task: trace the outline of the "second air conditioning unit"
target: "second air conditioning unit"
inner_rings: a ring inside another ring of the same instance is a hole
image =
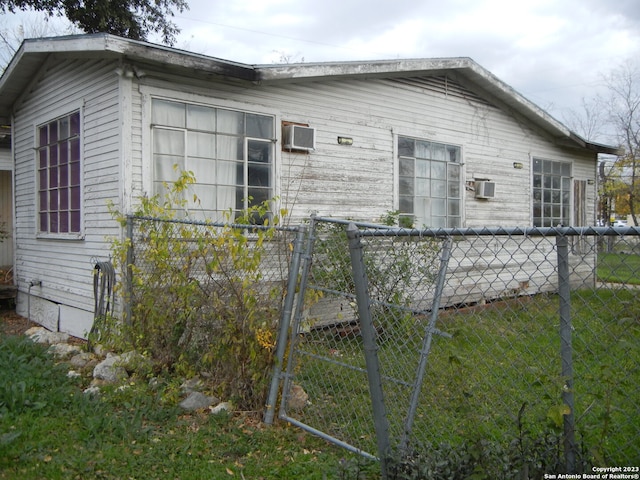
[[[310,151],[315,149],[315,129],[311,127],[291,124],[283,126],[283,148],[291,150],[299,150]]]
[[[481,181],[475,181],[475,198],[484,199],[489,199],[495,197],[495,182],[490,181]]]

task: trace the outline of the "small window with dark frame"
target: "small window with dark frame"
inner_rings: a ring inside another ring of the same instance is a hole
[[[571,171],[571,163],[533,158],[533,200],[532,204],[533,210],[533,225],[538,227],[570,226],[571,202],[571,186],[572,182]]]
[[[81,232],[81,156],[80,133],[80,112],[77,111],[39,126],[37,130],[38,205],[38,229],[40,233],[57,234],[77,234]]]

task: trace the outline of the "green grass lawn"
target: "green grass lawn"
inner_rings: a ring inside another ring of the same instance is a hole
[[[562,459],[563,415],[566,411],[562,395],[565,384],[560,357],[558,298],[556,294],[539,294],[495,302],[480,306],[446,310],[440,316],[438,328],[450,334],[451,338],[434,336],[411,435],[412,442],[438,448],[444,445],[458,446],[490,442],[494,449],[512,450],[501,455],[514,454],[513,445],[521,445],[529,457],[550,462]],[[572,291],[572,330],[576,440],[583,464],[605,466],[632,462],[640,457],[640,338],[640,299],[634,290]],[[300,348],[308,352],[300,362],[296,379],[310,395],[312,406],[300,414],[300,420],[335,435],[341,440],[373,453],[376,447],[370,414],[371,405],[366,388],[362,344],[358,338],[339,338],[324,332],[307,334]],[[401,342],[389,331],[380,339],[378,354],[393,447],[402,434],[422,340],[422,332],[417,327],[413,336]],[[462,458],[470,452],[466,451],[449,454]]]
[[[42,348],[15,337],[2,337],[0,344],[0,479],[136,478],[153,479],[248,478],[370,479],[379,477],[379,466],[284,423],[268,426],[259,422],[261,413],[213,416],[207,413],[185,413],[177,408],[179,380],[162,378],[154,389],[142,378],[123,390],[107,389],[96,399],[81,393],[88,380],[67,378],[65,365],[55,365]],[[435,462],[482,463],[517,454],[531,464],[561,457],[563,379],[561,375],[558,308],[558,298],[554,293],[514,298],[475,307],[448,310],[441,315],[437,326],[452,337],[434,337],[411,436],[412,444],[424,448]],[[604,289],[572,292],[572,329],[576,438],[584,464],[603,466],[631,464],[640,457],[640,298],[635,290]],[[303,422],[375,454],[375,437],[360,337],[336,337],[326,332],[307,335],[300,346],[309,352],[295,369],[295,379],[309,395],[310,405],[295,414]],[[392,442],[402,431],[423,334],[419,329],[401,342],[391,331],[383,332],[378,349]]]
[[[633,254],[613,253],[598,253],[597,277],[599,281],[613,283],[631,284],[636,285],[640,284],[640,255]]]
[[[441,328],[453,334],[452,340],[437,339],[430,357],[430,372],[423,397],[429,421],[415,427],[433,435],[437,432],[452,442],[479,435],[505,442],[520,437],[517,415],[531,438],[562,432],[561,425],[554,425],[554,412],[560,411],[565,380],[561,374],[558,305],[557,295],[539,295],[497,303],[491,306],[442,316]],[[640,301],[632,290],[600,290],[572,292],[572,343],[574,410],[579,441],[586,461],[603,465],[628,462],[639,457],[640,449],[635,441],[640,434]]]
[[[313,479],[336,478],[351,479],[378,478],[379,466],[370,462],[365,468],[364,460],[287,424],[263,425],[256,414],[212,415],[208,412],[186,413],[175,406],[177,385],[170,379],[151,389],[143,379],[123,390],[107,389],[99,397],[93,398],[82,393],[83,380],[67,378],[65,365],[55,365],[41,347],[19,337],[3,337],[0,342],[0,479],[183,479],[215,479],[224,478],[269,479],[280,478]]]

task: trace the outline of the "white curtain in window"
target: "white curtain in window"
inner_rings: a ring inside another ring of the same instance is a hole
[[[152,124],[155,125],[170,126],[184,128],[185,126],[185,105],[181,103],[163,100],[154,99],[152,109]]]
[[[184,133],[182,130],[176,130],[160,128],[154,128],[153,133],[154,154],[153,158],[154,164],[154,185],[153,194],[163,197],[166,193],[163,183],[171,183],[176,181],[181,171],[185,169],[184,144],[185,144]]]
[[[217,211],[228,211],[230,208],[236,210],[236,192],[238,188],[243,189],[244,180],[242,175],[243,171],[243,141],[241,137],[222,135],[217,136],[217,159],[216,166],[217,200]]]
[[[191,214],[208,219],[222,219],[221,213],[244,208],[242,200],[251,194],[259,201],[270,196],[272,153],[273,117],[161,99],[153,99],[152,110],[154,188],[156,193],[163,193],[162,182],[174,182],[183,170],[193,171],[196,182],[185,197]],[[252,157],[247,159],[248,150],[252,151]],[[247,143],[251,144],[252,149],[247,148]],[[194,201],[194,193],[199,201]]]
[[[201,211],[201,215],[197,217],[203,219],[211,216],[211,212],[215,210],[215,185],[216,181],[215,172],[216,138],[215,133],[187,131],[187,169],[194,173],[196,184],[190,187],[189,195],[187,197],[189,211],[192,216]]]

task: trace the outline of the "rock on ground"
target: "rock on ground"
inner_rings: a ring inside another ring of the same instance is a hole
[[[233,411],[233,407],[231,403],[229,402],[222,402],[220,403],[214,407],[209,407],[210,409],[211,414],[218,414],[224,411],[225,412],[229,413]]]
[[[200,392],[192,391],[182,402],[178,405],[185,410],[190,411],[202,409],[209,407],[215,403],[220,401],[214,397],[208,396]]]
[[[308,403],[309,397],[308,395],[301,386],[294,384],[291,389],[290,394],[288,398],[288,407],[294,411],[299,411],[303,409]]]
[[[93,374],[94,379],[102,380],[109,383],[117,383],[127,379],[129,376],[125,368],[117,363],[121,361],[121,357],[117,355],[108,355],[106,359],[99,363],[94,367]]]
[[[55,358],[61,360],[65,360],[73,356],[81,353],[81,348],[76,345],[72,345],[64,343],[56,343],[49,346],[48,352],[52,354]]]
[[[33,342],[41,344],[49,344],[49,345],[68,342],[70,337],[68,334],[61,332],[52,332],[42,327],[32,327],[25,332],[25,335],[29,337]]]
[[[75,368],[80,369],[87,367],[91,362],[97,362],[96,358],[94,354],[87,352],[81,352],[71,357],[69,361],[70,366]]]

